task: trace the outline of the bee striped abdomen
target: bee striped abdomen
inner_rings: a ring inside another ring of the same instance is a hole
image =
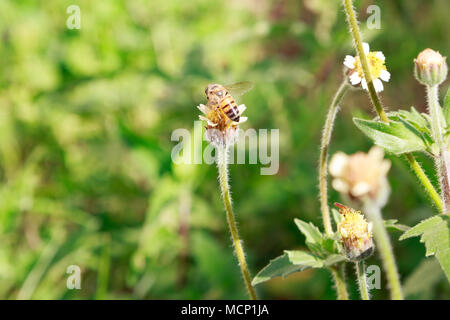
[[[220,107],[227,117],[233,121],[238,122],[239,122],[240,118],[239,110],[237,105],[233,98],[229,96],[223,99],[220,104]]]

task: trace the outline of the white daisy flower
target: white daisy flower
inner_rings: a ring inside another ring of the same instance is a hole
[[[387,70],[385,64],[385,58],[384,54],[380,51],[370,52],[369,44],[363,42],[363,49],[367,57],[372,78],[373,82],[376,92],[380,92],[384,90],[384,86],[382,81],[387,82],[390,80],[390,74]],[[364,79],[364,74],[359,56],[354,57],[349,55],[347,55],[344,60],[344,65],[349,69],[348,74],[350,83],[354,86],[359,86],[360,84],[363,89],[368,90],[367,82],[365,78]]]

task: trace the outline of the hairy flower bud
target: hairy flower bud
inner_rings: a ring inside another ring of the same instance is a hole
[[[335,202],[335,206],[339,207],[339,211],[342,217],[341,221],[338,225],[338,232],[341,238],[342,243],[345,250],[345,253],[348,259],[354,261],[359,261],[367,258],[374,252],[374,244],[372,238],[372,223],[367,223],[367,222],[361,212],[341,204]]]
[[[428,48],[421,52],[415,60],[415,75],[417,80],[424,85],[433,86],[441,84],[447,77],[448,67],[446,62],[446,58],[444,57],[438,52]]]

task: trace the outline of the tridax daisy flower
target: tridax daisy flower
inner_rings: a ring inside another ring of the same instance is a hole
[[[384,54],[380,51],[370,52],[368,43],[363,43],[364,52],[366,54],[373,82],[376,92],[381,92],[384,88],[383,84],[381,80],[388,82],[390,79],[390,74],[387,70],[385,64],[385,58]],[[344,61],[344,65],[349,69],[347,74],[350,82],[353,86],[357,86],[361,85],[363,89],[368,90],[366,78],[365,80],[361,62],[359,56],[354,57],[347,54]]]
[[[347,258],[353,261],[357,261],[364,260],[372,254],[374,250],[374,244],[372,238],[372,223],[368,223],[360,211],[357,211],[351,208],[336,202],[335,204],[339,209],[342,219],[337,227]]]
[[[205,115],[200,115],[199,119],[206,122],[206,137],[209,142],[216,146],[228,146],[232,145],[237,141],[239,125],[247,120],[247,117],[241,117],[246,108],[244,104],[237,106],[237,111],[239,116],[237,122],[230,119],[230,117],[221,109],[220,105],[224,98],[227,98],[234,102],[224,86],[216,84],[211,85],[208,85],[205,91],[208,100],[206,105],[202,104],[196,107]]]
[[[369,199],[380,207],[386,204],[390,191],[387,175],[391,165],[390,161],[384,158],[384,151],[379,147],[375,146],[370,149],[368,153],[358,152],[352,155],[348,155],[342,152],[335,153],[330,160],[329,171],[333,178],[332,183],[333,188],[342,194],[345,200],[357,204],[365,201],[365,199]]]

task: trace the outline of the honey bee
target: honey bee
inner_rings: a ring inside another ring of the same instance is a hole
[[[240,113],[237,105],[232,95],[237,96],[242,95],[253,88],[253,83],[249,82],[239,82],[234,84],[226,86],[223,86],[219,84],[211,84],[206,87],[205,92],[207,99],[207,105],[208,109],[217,112],[219,116],[222,120],[224,116],[234,122],[239,122],[240,118]]]

